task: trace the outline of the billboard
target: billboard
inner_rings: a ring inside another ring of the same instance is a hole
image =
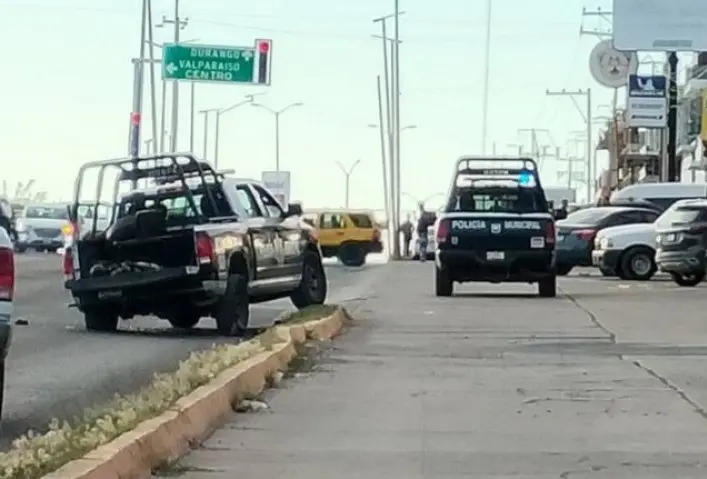
[[[613,0],[612,27],[614,48],[625,51],[707,51],[707,2],[702,0]]]

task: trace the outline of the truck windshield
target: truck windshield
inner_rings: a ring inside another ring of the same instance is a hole
[[[487,212],[520,213],[549,212],[541,192],[534,188],[457,188],[452,197],[449,206],[449,211],[458,212]]]

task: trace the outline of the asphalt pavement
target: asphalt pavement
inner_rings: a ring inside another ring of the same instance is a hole
[[[91,333],[84,330],[81,315],[76,309],[66,307],[71,298],[64,289],[60,255],[27,253],[16,256],[17,288],[15,303],[16,318],[28,324],[16,326],[8,359],[4,411],[0,429],[0,445],[4,448],[15,437],[29,429],[42,430],[51,418],[69,418],[81,413],[85,408],[108,401],[117,393],[129,393],[148,383],[154,373],[172,370],[193,351],[208,347],[215,343],[229,340],[216,336],[213,320],[203,318],[196,329],[186,332],[173,330],[166,321],[144,318],[122,322],[118,334]],[[361,288],[382,272],[381,258],[372,257],[370,262],[362,268],[346,268],[334,262],[327,262],[330,302],[345,303],[361,296]],[[288,299],[253,306],[251,321],[267,323],[279,314],[293,308]]]
[[[663,278],[644,283],[631,283],[611,278],[570,276],[561,279],[558,298],[537,298],[536,286],[469,284],[458,287],[454,298],[436,298],[433,294],[433,264],[395,263],[385,268],[356,310],[354,326],[337,340],[312,371],[305,371],[264,395],[269,410],[234,415],[231,421],[179,464],[182,476],[191,479],[224,479],[238,476],[267,479],[368,478],[408,479],[423,478],[611,479],[704,478],[707,465],[703,447],[707,444],[707,373],[704,366],[707,353],[707,324],[705,313],[707,286],[680,288]]]

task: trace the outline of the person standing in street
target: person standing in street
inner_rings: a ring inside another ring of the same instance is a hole
[[[413,226],[411,220],[410,215],[407,215],[406,220],[400,227],[400,231],[402,235],[403,239],[403,257],[408,259],[411,255],[411,245],[413,233]]]
[[[420,202],[419,205],[419,217],[417,225],[417,231],[419,246],[419,257],[421,262],[425,262],[427,257],[428,235],[428,228],[434,225],[436,218],[436,214],[432,212],[428,212],[425,210],[424,203]]]

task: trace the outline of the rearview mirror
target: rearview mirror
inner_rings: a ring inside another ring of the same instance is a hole
[[[293,203],[295,204],[289,204],[288,206],[287,215],[288,217],[293,216],[299,216],[303,214],[302,206],[299,204]]]

